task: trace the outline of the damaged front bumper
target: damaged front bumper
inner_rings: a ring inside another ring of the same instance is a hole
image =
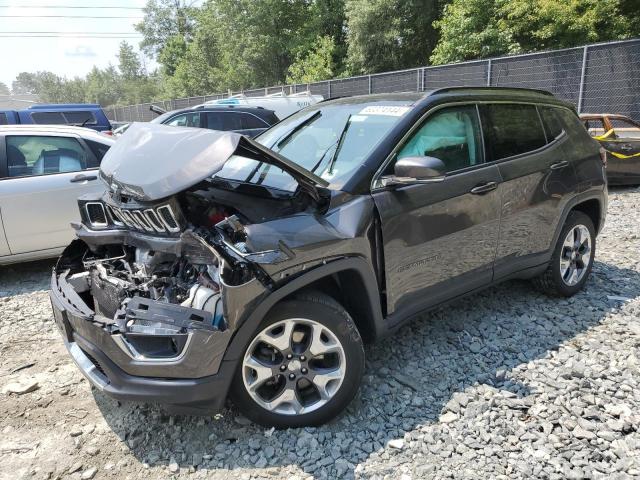
[[[235,367],[235,362],[223,362],[223,356],[231,334],[229,330],[223,331],[200,329],[188,330],[183,342],[177,342],[175,356],[163,358],[153,358],[140,353],[135,341],[124,335],[110,332],[112,321],[93,312],[67,281],[65,272],[58,274],[52,274],[50,295],[55,320],[62,334],[66,348],[85,377],[99,390],[117,399],[160,403],[198,409],[216,410],[223,406]]]

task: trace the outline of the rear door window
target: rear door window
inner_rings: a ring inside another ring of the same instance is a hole
[[[541,121],[535,106],[526,104],[490,104],[483,107],[483,124],[485,135],[485,143],[490,160],[498,160],[533,151],[544,146],[547,142]]]
[[[7,125],[8,123],[7,115],[4,113],[0,113],[0,125]]]
[[[242,129],[248,130],[249,129],[257,129],[266,128],[269,126],[265,122],[256,116],[248,113],[240,114]]]
[[[6,145],[8,172],[8,177],[32,176],[81,171],[88,167],[88,156],[83,147],[77,139],[69,137],[39,136],[6,136]]]
[[[200,127],[200,112],[194,112],[178,115],[165,123],[166,125],[188,127]]]
[[[243,125],[241,115],[235,112],[220,112],[220,118],[222,122],[222,126],[221,130],[228,131],[239,130],[243,129]]]

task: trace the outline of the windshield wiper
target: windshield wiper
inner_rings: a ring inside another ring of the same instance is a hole
[[[347,119],[346,123],[337,141],[337,146],[331,159],[328,166],[327,173],[332,175],[333,169],[337,160],[340,151],[344,143],[344,140],[351,124],[351,113]]]
[[[323,114],[318,110],[293,128],[281,137],[274,142],[270,148],[277,147],[279,150],[284,147],[293,136],[297,132],[313,121],[318,118]]]

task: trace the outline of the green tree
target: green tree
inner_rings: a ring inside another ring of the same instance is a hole
[[[158,61],[161,65],[163,74],[170,76],[174,75],[178,65],[185,56],[188,46],[183,37],[179,35],[174,35],[168,39],[165,45],[160,52],[158,56]]]
[[[104,69],[100,69],[94,66],[86,78],[87,84],[86,101],[98,103],[103,106],[117,105],[123,96],[123,85],[119,74],[117,70],[114,66],[110,65]]]
[[[36,78],[36,74],[28,72],[20,72],[12,83],[12,92],[15,94],[37,94],[39,89],[39,84]]]
[[[433,23],[439,16],[444,0],[346,0],[346,7],[348,55],[347,60],[349,69],[351,74],[372,73],[389,70],[407,68],[426,64],[431,53],[437,42],[437,35]]]
[[[118,66],[120,73],[125,80],[134,80],[140,78],[142,74],[142,67],[140,59],[138,55],[135,51],[132,45],[125,41],[121,41],[119,49],[118,58],[119,63]]]
[[[0,95],[10,95],[11,93],[10,89],[9,88],[5,83],[1,82],[0,83]]]
[[[198,11],[194,0],[148,0],[143,10],[144,14],[143,21],[135,25],[135,29],[144,36],[140,46],[147,55],[157,57],[167,44],[170,38],[178,36],[186,43],[190,42],[195,26],[195,18]]]
[[[431,57],[433,63],[440,64],[478,58],[548,49],[567,48],[593,42],[627,38],[640,34],[640,16],[630,0],[455,0],[445,8],[442,18],[434,23],[440,34],[440,39]]]
[[[321,80],[331,79],[334,75],[334,59],[335,43],[332,37],[324,36],[318,39],[311,50],[303,56],[299,54],[293,63],[289,66],[287,78],[287,83],[309,83]]]

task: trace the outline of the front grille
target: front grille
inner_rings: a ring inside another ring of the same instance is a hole
[[[174,212],[170,205],[164,205],[154,208],[137,209],[133,208],[121,208],[96,202],[90,202],[85,204],[85,208],[89,224],[92,228],[102,228],[106,227],[110,224],[119,227],[127,227],[131,229],[146,232],[152,232],[165,233],[170,232],[174,233],[180,231],[180,225]]]
[[[98,202],[90,202],[85,204],[86,213],[87,213],[88,220],[92,227],[105,228],[108,224],[107,217],[105,209],[103,204]]]

